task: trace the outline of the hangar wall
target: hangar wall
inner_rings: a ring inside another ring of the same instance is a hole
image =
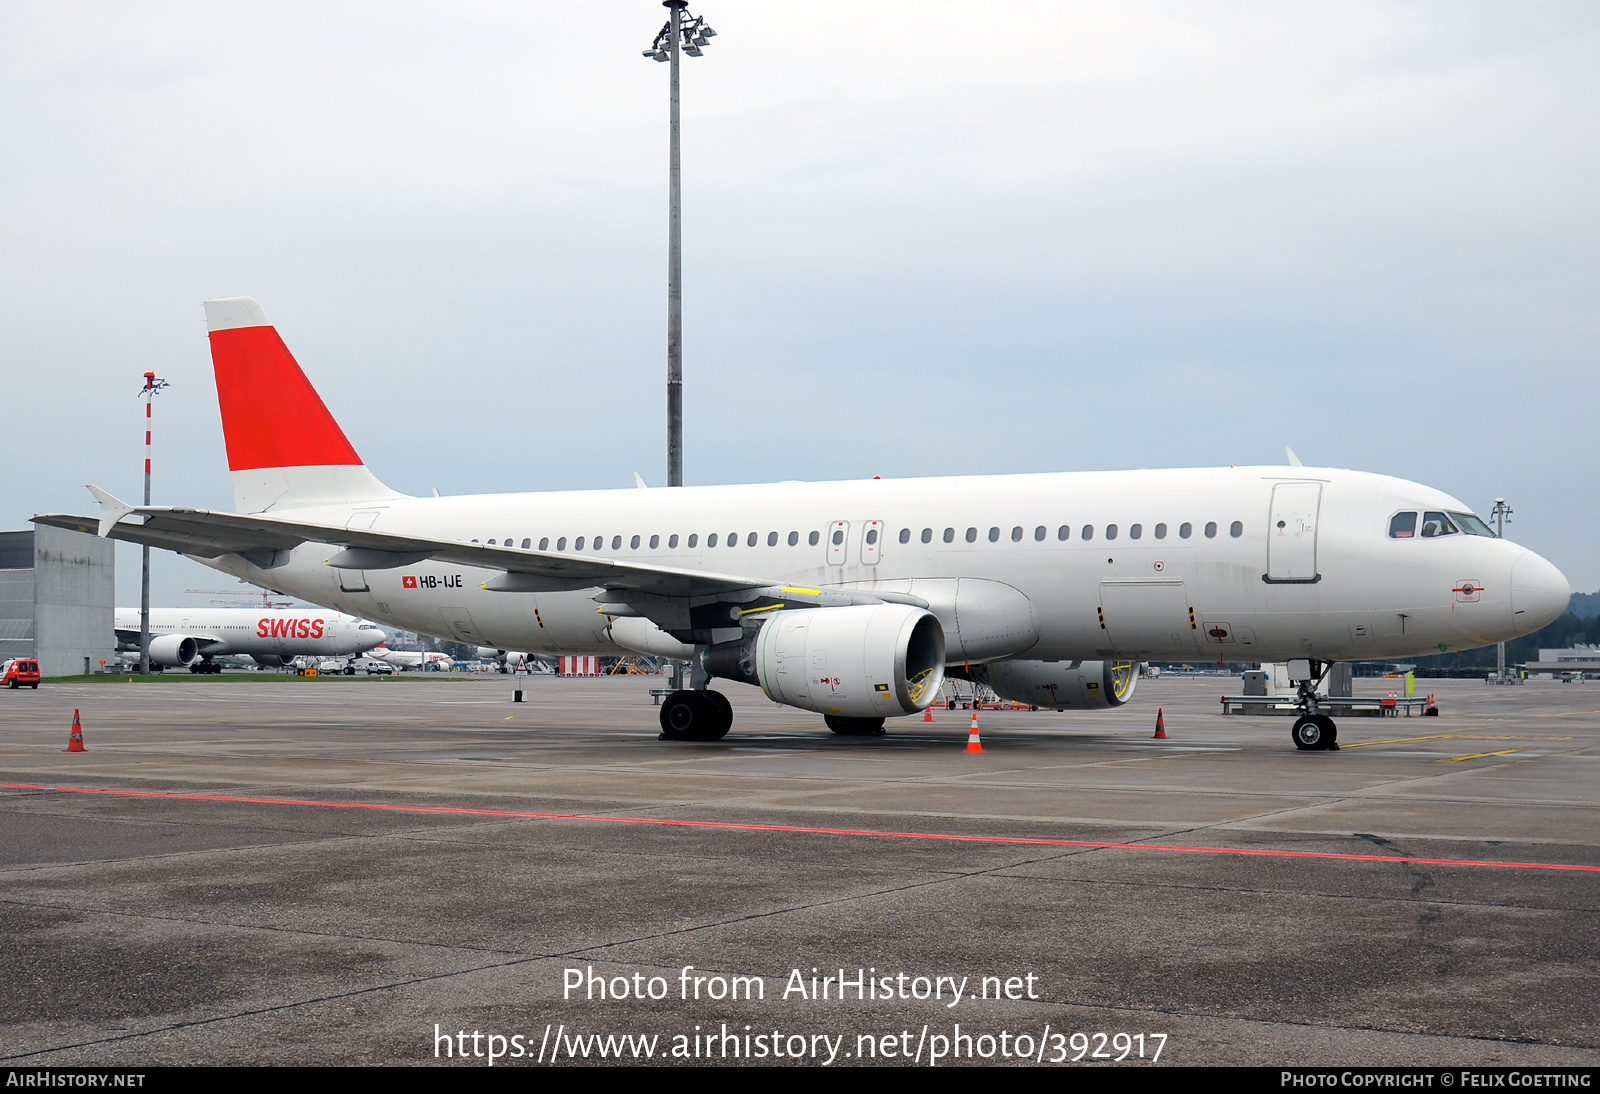
[[[0,533],[0,657],[30,656],[38,659],[43,676],[60,676],[99,671],[103,664],[117,664],[114,631],[114,542],[96,536],[41,525],[34,530]]]

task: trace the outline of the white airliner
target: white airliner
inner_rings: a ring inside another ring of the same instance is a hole
[[[478,660],[495,663],[501,673],[510,673],[530,671],[532,663],[538,659],[529,652],[500,649],[492,647],[478,646],[475,652]]]
[[[1139,660],[1291,660],[1303,666],[1294,742],[1303,749],[1335,748],[1336,726],[1318,711],[1315,686],[1334,661],[1409,656],[1475,647],[1531,632],[1561,615],[1571,592],[1563,574],[1536,553],[1500,539],[1462,502],[1426,486],[1372,473],[1296,466],[1106,472],[413,498],[388,489],[369,472],[254,299],[205,302],[236,512],[126,504],[92,486],[101,516],[43,515],[34,520],[177,551],[250,582],[412,630],[497,648],[564,654],[645,653],[691,661],[690,685],[661,704],[663,738],[718,739],[731,727],[732,710],[707,677],[754,683],[775,701],[823,714],[830,728],[845,735],[880,732],[885,718],[918,712],[933,701],[946,671],[979,677],[1003,696],[1046,707],[1118,707],[1133,694]]]
[[[247,655],[260,664],[283,664],[298,656],[336,657],[357,655],[386,641],[386,633],[377,625],[351,615],[324,609],[200,608],[151,609],[150,661],[160,666],[186,668],[199,672],[221,672],[211,659],[220,656]],[[117,608],[113,614],[118,650],[138,652],[140,639],[140,613],[138,608]]]
[[[369,657],[386,662],[403,671],[409,669],[420,669],[435,665],[448,668],[451,662],[449,655],[434,651],[412,651],[390,650],[383,644],[367,653]]]

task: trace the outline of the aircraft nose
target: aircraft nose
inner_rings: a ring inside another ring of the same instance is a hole
[[[1564,575],[1552,564],[1530,550],[1520,556],[1511,569],[1511,596],[1514,628],[1519,635],[1526,635],[1556,620],[1567,608],[1571,593],[1570,585]]]

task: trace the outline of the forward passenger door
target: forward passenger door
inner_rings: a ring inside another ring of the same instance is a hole
[[[1270,583],[1313,583],[1318,581],[1316,545],[1321,483],[1276,483],[1273,489],[1268,530],[1266,581]]]

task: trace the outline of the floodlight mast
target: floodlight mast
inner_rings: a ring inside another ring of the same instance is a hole
[[[667,366],[667,486],[683,486],[682,313],[681,268],[680,55],[702,56],[702,48],[715,33],[701,18],[691,16],[687,11],[687,0],[663,0],[663,6],[669,10],[669,19],[643,56],[657,61],[670,63],[668,321]]]

